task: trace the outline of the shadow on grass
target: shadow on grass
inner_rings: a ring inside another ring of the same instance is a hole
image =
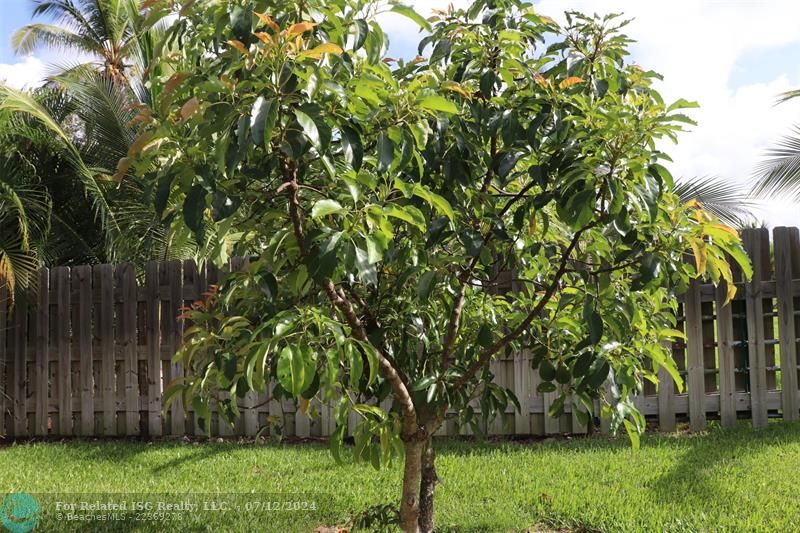
[[[169,460],[151,469],[152,474],[159,474],[179,467],[188,463],[205,460],[221,453],[229,451],[232,447],[220,445],[206,445],[204,446],[195,446],[187,447],[187,452],[183,453],[179,456]]]
[[[617,438],[598,435],[581,435],[579,436],[560,436],[544,438],[539,437],[521,438],[494,438],[486,440],[472,439],[460,437],[435,437],[434,444],[437,455],[458,457],[469,456],[485,456],[500,453],[507,453],[516,451],[527,452],[538,450],[554,450],[567,449],[575,451],[591,451],[601,449],[623,449],[630,448],[630,442],[623,438]]]
[[[731,499],[742,494],[730,484],[721,484],[719,478],[715,478],[716,471],[723,467],[725,462],[735,464],[737,460],[758,455],[762,456],[771,449],[786,444],[800,442],[798,431],[800,423],[786,423],[771,423],[766,429],[754,430],[746,422],[731,430],[713,429],[704,435],[676,438],[662,437],[662,442],[673,440],[675,446],[685,450],[668,470],[659,477],[651,489],[657,499],[665,502],[698,505],[707,504],[709,500],[716,500],[728,504],[735,504]]]

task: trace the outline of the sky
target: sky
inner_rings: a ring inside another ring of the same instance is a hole
[[[682,98],[697,101],[701,106],[689,113],[699,124],[680,136],[678,145],[663,148],[674,159],[670,169],[676,177],[718,175],[733,183],[749,184],[754,170],[766,151],[800,122],[800,99],[776,106],[776,98],[782,92],[800,86],[800,2],[779,0],[681,0],[659,1],[627,0],[536,0],[537,12],[563,22],[565,9],[600,14],[620,11],[633,20],[624,33],[637,41],[631,48],[631,60],[644,67],[661,73],[665,78],[657,87],[667,101]],[[13,31],[29,22],[32,2],[28,0],[0,0],[0,79],[18,87],[39,84],[48,64],[63,59],[52,53],[26,57],[15,56],[10,44]],[[414,57],[420,36],[416,25],[397,15],[384,15],[381,21],[391,38],[390,56]],[[800,214],[797,207],[781,201],[771,201],[760,209],[759,217],[770,225],[800,225]],[[426,17],[433,8],[445,8],[449,0],[406,0]],[[452,0],[457,7],[469,4],[468,0]]]

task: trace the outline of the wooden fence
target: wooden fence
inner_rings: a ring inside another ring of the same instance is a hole
[[[183,373],[181,366],[170,361],[183,336],[178,308],[201,297],[209,285],[219,282],[224,273],[210,265],[200,270],[192,260],[146,264],[143,283],[139,284],[133,264],[63,267],[41,270],[36,298],[19,297],[12,313],[4,303],[8,296],[0,290],[0,435],[19,437],[52,435],[57,436],[169,435],[202,434],[192,410],[177,400],[163,417],[161,396],[166,384]],[[664,430],[674,430],[678,421],[687,420],[693,430],[703,429],[711,418],[728,427],[739,418],[752,419],[753,426],[764,426],[770,416],[796,421],[800,412],[797,355],[800,308],[800,241],[797,228],[775,228],[771,247],[769,233],[766,229],[745,229],[742,239],[755,267],[752,281],[740,284],[733,303],[722,306],[727,288],[694,282],[681,302],[679,328],[687,332],[687,342],[673,345],[673,354],[686,384],[680,395],[668,374],[662,371],[660,389],[648,384],[636,401],[645,415]],[[527,353],[492,361],[496,382],[517,392],[522,411],[509,410],[491,424],[492,433],[543,434],[587,431],[569,410],[557,419],[545,415],[557,393],[537,394],[538,372],[531,369]],[[284,435],[326,436],[335,428],[330,407],[319,406],[320,416],[313,420],[296,411],[295,402],[271,400],[267,394],[250,393],[243,400],[242,416],[233,429],[213,415],[213,435],[254,435],[270,420],[282,422]],[[457,428],[449,422],[440,433],[453,434]],[[234,259],[228,269],[239,269],[242,261]]]

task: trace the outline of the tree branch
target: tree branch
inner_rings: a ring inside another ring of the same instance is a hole
[[[385,355],[380,347],[375,347],[378,355],[380,369],[385,379],[390,383],[393,393],[400,404],[403,423],[403,433],[405,438],[411,438],[419,432],[416,410],[407,385],[401,377],[398,371]],[[305,256],[308,252],[305,240],[305,234],[300,213],[298,194],[297,169],[293,162],[284,160],[282,164],[284,183],[281,188],[285,190],[289,197],[289,213],[300,253]],[[352,304],[343,292],[339,293],[330,278],[324,278],[321,284],[326,295],[335,308],[342,313],[351,329],[351,334],[358,340],[373,346]]]
[[[536,317],[541,313],[556,291],[563,275],[566,273],[569,257],[577,245],[583,233],[592,226],[587,226],[577,231],[568,246],[562,254],[559,267],[553,279],[536,305],[522,322],[509,334],[484,350],[478,358],[455,383],[452,392],[458,391],[496,354],[524,333]]]
[[[446,370],[452,364],[452,357],[455,346],[455,342],[459,329],[461,316],[465,302],[466,291],[469,280],[478,261],[478,256],[474,256],[467,268],[459,275],[459,280],[460,286],[451,311],[450,319],[443,343],[443,369]]]

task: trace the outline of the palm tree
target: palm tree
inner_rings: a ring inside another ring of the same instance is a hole
[[[13,289],[29,287],[34,271],[42,264],[66,264],[78,262],[96,262],[99,258],[97,240],[102,243],[103,230],[85,213],[94,211],[107,226],[112,210],[105,197],[100,176],[86,165],[73,133],[67,127],[73,108],[72,102],[59,89],[52,87],[41,88],[30,94],[0,86],[0,229],[0,281]]]
[[[116,183],[111,179],[121,158],[125,157],[137,134],[132,125],[137,108],[153,99],[144,81],[146,74],[161,75],[152,65],[164,24],[146,25],[138,0],[36,0],[33,16],[52,16],[54,24],[31,24],[19,30],[13,39],[18,52],[28,52],[43,46],[65,49],[93,57],[90,62],[70,67],[50,77],[46,87],[27,93],[0,85],[0,158],[5,164],[0,170],[0,271],[0,283],[25,288],[33,278],[32,273],[41,265],[134,261],[140,264],[149,259],[192,253],[186,246],[170,246],[167,230],[156,215],[152,203],[145,198],[145,185],[133,178]],[[32,231],[30,220],[45,220]]]
[[[34,17],[43,16],[50,17],[54,23],[37,23],[26,25],[15,33],[12,38],[12,43],[17,53],[28,54],[42,47],[54,48],[61,51],[67,51],[90,56],[94,65],[117,81],[127,80],[127,71],[131,64],[127,62],[137,54],[135,50],[140,44],[138,39],[139,29],[135,25],[140,19],[139,12],[140,4],[139,0],[34,0],[35,6],[33,12]]]

